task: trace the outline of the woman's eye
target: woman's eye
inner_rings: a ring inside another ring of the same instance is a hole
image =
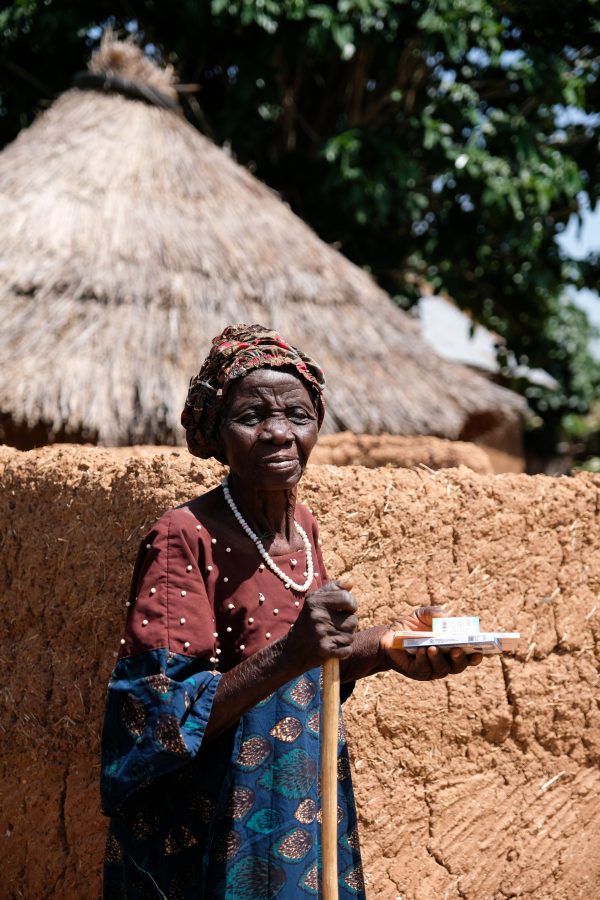
[[[243,425],[254,425],[260,423],[260,417],[257,413],[251,412],[253,413],[246,413],[238,417],[237,421]]]
[[[287,415],[290,420],[299,423],[303,423],[309,421],[311,417],[305,410],[299,408],[297,409],[293,409],[288,411]]]

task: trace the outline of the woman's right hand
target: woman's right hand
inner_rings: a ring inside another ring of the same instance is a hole
[[[286,657],[304,671],[319,665],[326,659],[335,658],[342,660],[350,657],[356,631],[358,627],[357,602],[350,592],[351,581],[347,578],[326,584],[306,596],[301,612],[286,639]]]

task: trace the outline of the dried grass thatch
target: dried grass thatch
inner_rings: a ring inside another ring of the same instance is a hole
[[[517,397],[463,368],[440,359],[421,341],[417,327],[365,273],[319,239],[279,198],[174,112],[123,94],[122,84],[145,85],[172,101],[175,95],[171,74],[155,67],[134,45],[106,42],[89,66],[104,84],[104,90],[71,89],[0,155],[0,438],[21,447],[56,440],[90,440],[109,445],[182,442],[179,416],[190,375],[196,372],[212,337],[228,323],[257,321],[276,328],[321,361],[328,377],[328,415],[324,430],[473,437],[502,419],[518,417],[523,406]],[[110,90],[110,75],[121,81],[121,94]]]

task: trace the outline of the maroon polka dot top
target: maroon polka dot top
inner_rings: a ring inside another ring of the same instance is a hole
[[[126,633],[119,655],[127,656],[165,647],[178,654],[204,657],[216,671],[225,672],[250,655],[285,635],[299,614],[305,596],[289,588],[265,565],[254,543],[243,531],[231,512],[219,487],[164,514],[142,541],[135,567],[130,595]],[[315,576],[310,591],[328,581],[318,541],[317,524],[304,504],[297,503],[294,516],[306,532],[311,545]],[[296,582],[305,582],[306,551],[303,547],[297,551],[273,557],[278,566]]]

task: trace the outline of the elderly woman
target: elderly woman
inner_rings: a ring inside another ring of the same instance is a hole
[[[447,655],[431,648],[414,656],[391,648],[392,629],[386,624],[359,633],[356,602],[343,585],[327,580],[315,519],[295,496],[323,419],[323,374],[315,362],[275,333],[257,325],[225,328],[191,385],[182,418],[191,453],[224,461],[230,471],[221,486],[166,513],[142,541],[130,595],[126,633],[110,684],[103,740],[103,806],[111,818],[105,863],[104,898],[165,898],[169,900],[298,898],[319,895],[319,761],[320,663],[331,656],[340,659],[343,694],[348,695],[355,679],[389,669],[419,680],[444,677],[480,660],[456,650]],[[339,881],[341,897],[365,897],[346,742],[339,736]],[[405,628],[429,628],[434,609],[420,609],[399,624]]]

